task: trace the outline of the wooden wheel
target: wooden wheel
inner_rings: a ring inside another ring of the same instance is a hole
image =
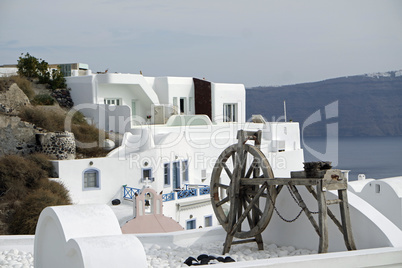
[[[271,218],[277,193],[275,186],[268,186],[266,182],[258,185],[241,185],[241,179],[246,179],[265,178],[269,179],[274,177],[271,167],[265,156],[257,147],[247,144],[240,145],[234,144],[225,149],[218,158],[216,162],[212,173],[210,189],[211,201],[216,217],[228,234],[237,238],[249,238],[260,234],[267,226]]]

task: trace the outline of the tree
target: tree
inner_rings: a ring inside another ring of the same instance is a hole
[[[23,57],[22,58],[23,52],[19,58],[17,66],[18,68],[18,74],[22,76],[24,76],[28,78],[37,78],[38,76],[38,70],[37,72],[39,62],[38,59],[32,56],[27,52],[25,56]]]
[[[27,53],[23,57],[23,52],[19,58],[17,66],[18,68],[18,75],[23,76],[30,78],[38,78],[40,83],[44,84],[48,83],[53,90],[59,88],[66,88],[66,81],[62,72],[58,69],[53,69],[50,73],[49,68],[49,64],[44,60],[36,58]]]

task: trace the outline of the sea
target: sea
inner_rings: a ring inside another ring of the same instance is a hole
[[[380,179],[398,176],[402,176],[402,135],[395,137],[341,137],[328,139],[325,137],[303,137],[301,144],[304,151],[304,156],[305,162],[316,161],[331,161],[334,168],[345,170],[350,170],[349,175],[349,180],[357,180],[359,174],[363,174],[368,178]]]

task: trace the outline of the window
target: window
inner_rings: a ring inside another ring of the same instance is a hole
[[[212,226],[212,215],[208,216],[205,216],[204,219],[204,227],[208,227]]]
[[[133,105],[131,107],[132,117],[135,117],[137,113],[136,112],[136,101],[134,100],[133,99],[131,104]]]
[[[196,227],[196,219],[189,219],[191,220],[187,220],[186,223],[186,229],[188,230],[197,228]]]
[[[105,104],[112,105],[121,105],[121,99],[115,98],[105,98],[104,101]]]
[[[188,162],[189,161],[185,160],[183,161],[182,162],[182,175],[183,181],[188,182],[189,178],[188,177]]]
[[[150,180],[148,181],[152,182],[154,181],[154,178],[152,176],[152,169],[150,168],[145,168],[143,169],[142,170],[142,182],[146,182],[146,180]]]
[[[223,121],[226,122],[237,122],[237,104],[224,104],[223,109]]]
[[[84,171],[83,178],[83,188],[86,189],[99,189],[100,187],[100,180],[99,171],[95,169],[91,169]]]
[[[380,193],[381,190],[380,185],[381,184],[375,184],[375,191],[376,193]]]
[[[186,108],[185,103],[186,105],[186,98],[180,98],[180,114],[185,114],[186,112]]]
[[[165,163],[164,166],[164,182],[165,186],[169,186],[170,184],[170,163]]]
[[[180,188],[181,185],[180,180],[180,162],[173,162],[173,188],[176,189]]]

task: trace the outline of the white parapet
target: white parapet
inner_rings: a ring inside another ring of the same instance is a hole
[[[57,267],[61,268],[78,267],[132,267],[132,262],[126,260],[128,258],[136,261],[136,267],[146,267],[147,265],[145,252],[142,244],[135,235],[122,235],[119,224],[113,212],[109,206],[105,205],[95,205],[81,205],[48,207],[43,210],[39,218],[36,230],[34,246],[34,267],[50,268]]]

